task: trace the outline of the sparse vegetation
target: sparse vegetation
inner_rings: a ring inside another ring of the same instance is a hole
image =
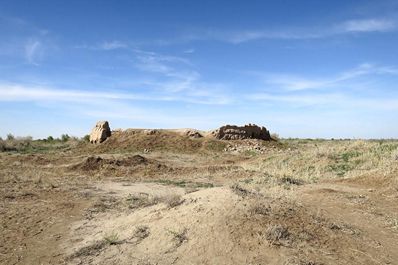
[[[90,140],[90,135],[86,135],[81,139],[85,142],[89,142]]]
[[[165,185],[169,185],[181,187],[186,188],[197,188],[195,189],[204,188],[210,188],[214,187],[214,183],[196,182],[184,180],[178,180],[162,179],[158,179],[160,180],[155,180],[152,182],[156,182]]]
[[[252,140],[228,143],[229,148],[212,151],[203,143],[206,139],[184,139],[182,144],[175,135],[167,147],[156,147],[166,142],[168,135],[158,131],[155,135],[139,135],[147,138],[136,145],[136,138],[119,138],[124,147],[119,149],[114,135],[101,144],[91,145],[71,137],[65,142],[60,139],[35,140],[15,136],[13,140],[0,140],[0,171],[5,209],[4,227],[0,241],[7,259],[11,259],[13,251],[19,246],[17,241],[5,240],[23,235],[36,235],[38,239],[26,247],[39,252],[43,237],[51,257],[58,251],[56,240],[62,239],[72,250],[71,263],[98,264],[105,260],[113,262],[117,256],[123,265],[133,255],[141,262],[164,264],[164,256],[170,257],[171,264],[178,254],[180,264],[190,262],[194,264],[205,263],[204,256],[196,250],[208,252],[212,249],[237,249],[220,256],[222,261],[228,260],[229,264],[240,264],[241,258],[256,264],[263,261],[256,253],[278,254],[280,250],[292,264],[311,264],[314,259],[319,264],[332,264],[337,260],[346,265],[359,257],[349,249],[367,250],[369,255],[360,255],[360,264],[372,264],[374,258],[384,263],[391,262],[397,247],[385,243],[391,242],[397,230],[396,206],[393,199],[397,190],[398,141],[390,140],[383,141],[296,139],[281,139],[277,142],[261,143]],[[370,238],[377,237],[388,256],[378,255]],[[54,238],[48,234],[47,227],[59,227]],[[59,259],[51,260],[57,263],[65,257],[62,253]],[[172,149],[174,145],[179,145],[178,151]],[[190,248],[189,257],[183,253]],[[51,226],[52,222],[63,225]],[[22,230],[17,236],[14,231]]]
[[[127,197],[126,201],[130,209],[135,209],[144,207],[148,207],[156,204],[160,202],[161,201],[160,197],[154,196],[152,196],[146,193],[140,193],[138,194],[131,194]]]
[[[15,137],[13,136],[9,139],[0,141],[0,152],[11,152],[24,154],[29,153],[31,154],[36,153],[44,153],[61,151],[70,147],[70,144],[62,142],[59,140],[48,140],[48,138],[44,140],[33,140],[31,136],[21,137]]]
[[[183,229],[179,231],[167,230],[173,237],[173,241],[175,242],[175,247],[177,248],[181,246],[184,242],[188,241],[188,237],[187,234],[188,230],[187,228],[183,228]]]
[[[133,236],[134,238],[138,238],[141,241],[146,238],[150,235],[150,230],[148,226],[145,226],[141,225],[137,227],[135,231]]]
[[[67,134],[62,134],[61,137],[61,141],[63,142],[67,142],[70,138],[71,137]]]
[[[91,217],[93,215],[91,214],[101,213],[111,209],[115,209],[120,203],[120,200],[119,200],[114,197],[108,196],[110,197],[102,197],[97,200],[92,206],[92,207],[88,209],[88,213]]]
[[[81,248],[74,253],[68,258],[70,259],[79,258],[89,256],[96,255],[103,250],[106,246],[106,241],[104,240],[100,240],[102,241],[98,241],[92,244]]]
[[[245,197],[252,194],[252,192],[238,183],[234,183],[234,184],[230,186],[231,190],[236,194],[239,196],[244,197]]]
[[[184,200],[180,195],[174,194],[164,197],[164,199],[165,203],[169,206],[168,207],[172,208],[176,207],[180,205],[184,202]]]
[[[120,244],[122,242],[119,239],[119,234],[115,232],[111,232],[113,233],[107,234],[104,236],[104,240],[107,244],[112,245]]]
[[[15,139],[14,135],[10,133],[9,134],[8,133],[6,137],[7,141],[11,141]]]
[[[286,244],[288,239],[289,239],[290,234],[287,228],[284,227],[280,225],[271,225],[266,229],[265,234],[265,236],[268,242],[273,245],[282,245]]]

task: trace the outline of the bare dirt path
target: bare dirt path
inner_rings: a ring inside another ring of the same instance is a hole
[[[343,230],[354,238],[356,243],[355,245],[348,245],[344,251],[346,255],[340,254],[338,260],[332,261],[336,264],[397,264],[398,258],[398,228],[397,224],[398,212],[398,192],[393,195],[384,196],[383,191],[376,190],[367,185],[359,185],[355,183],[336,182],[334,183],[323,183],[304,186],[300,191],[300,201],[307,207],[314,209],[324,216],[332,218],[336,221],[335,229]]]

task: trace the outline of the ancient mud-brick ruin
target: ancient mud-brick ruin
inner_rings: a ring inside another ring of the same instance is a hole
[[[271,140],[271,137],[269,131],[264,127],[260,127],[254,124],[249,124],[243,126],[227,125],[223,126],[216,130],[212,132],[212,134],[215,138],[223,140],[230,140],[251,139],[256,139],[267,140],[267,141]]]
[[[100,121],[98,122],[97,122],[90,135],[90,142],[93,143],[100,143],[104,141],[109,137],[111,136],[111,130],[107,121]]]

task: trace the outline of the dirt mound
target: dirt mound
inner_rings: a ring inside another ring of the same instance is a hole
[[[232,140],[253,139],[257,139],[270,141],[271,137],[269,131],[264,127],[260,127],[254,124],[250,124],[242,126],[231,125],[227,125],[223,126],[216,130],[211,133],[215,138],[223,140]]]
[[[344,223],[333,214],[322,212],[314,206],[301,205],[288,198],[269,198],[253,191],[247,192],[245,196],[238,194],[232,189],[226,187],[207,189],[184,195],[178,199],[179,204],[170,204],[169,199],[159,199],[148,204],[148,196],[137,196],[143,193],[132,193],[137,189],[132,186],[130,192],[124,191],[135,199],[134,203],[142,205],[134,211],[127,210],[116,216],[112,210],[75,224],[76,238],[85,238],[77,244],[73,235],[70,241],[70,264],[80,264],[84,263],[101,264],[111,261],[118,264],[131,264],[131,257],[135,260],[135,264],[355,264],[376,264],[370,255],[357,255],[372,246],[372,242],[364,241],[360,229],[354,226]],[[376,246],[371,249],[372,255],[376,255],[378,250]],[[97,251],[97,245],[106,242],[103,248]],[[377,256],[381,261],[386,262],[390,259]],[[157,190],[152,188],[152,192]]]
[[[75,169],[79,168],[83,170],[94,170],[99,169],[99,167],[103,164],[103,160],[101,157],[97,157],[91,156],[93,157],[89,157],[82,163],[77,167],[73,168]]]
[[[120,167],[118,166],[127,167],[132,167],[144,165],[153,164],[156,162],[152,161],[151,161],[144,157],[140,155],[135,155],[126,158],[120,159],[105,159],[98,156],[91,156],[87,158],[82,162],[76,165],[74,165],[70,168],[74,170],[79,169],[85,171],[99,170],[100,169],[107,165]]]
[[[226,144],[224,142],[214,139],[210,139],[203,137],[198,138],[194,137],[187,137],[187,136],[177,132],[166,130],[153,130],[133,129],[129,129],[124,131],[114,131],[111,137],[110,137],[100,145],[87,146],[83,146],[83,148],[91,153],[94,152],[124,151],[133,152],[164,151],[174,151],[187,153],[210,150],[211,151],[222,151]]]

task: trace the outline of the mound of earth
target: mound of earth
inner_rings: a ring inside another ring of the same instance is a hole
[[[135,155],[126,158],[120,159],[108,159],[102,158],[98,156],[91,156],[87,158],[82,162],[78,164],[71,167],[71,169],[75,170],[78,169],[85,171],[98,170],[102,168],[106,165],[116,166],[131,167],[146,165],[151,164],[155,164],[156,162],[148,159],[140,155]]]
[[[225,147],[225,143],[216,139],[202,137],[194,132],[187,135],[176,131],[168,130],[127,129],[123,131],[113,131],[112,136],[110,137],[100,145],[94,145],[90,147],[84,146],[84,148],[91,153],[94,149],[97,152],[109,152],[110,150],[117,151],[145,152],[156,151],[172,151],[188,153],[208,150],[211,151],[222,151]]]
[[[353,210],[332,202],[334,198],[322,193],[322,187],[313,194],[303,189],[305,196],[304,201],[300,202],[285,197],[271,198],[241,187],[221,187],[206,189],[183,195],[155,195],[162,188],[157,186],[143,188],[139,187],[130,186],[106,190],[106,186],[101,186],[101,190],[121,197],[114,200],[127,201],[123,196],[128,194],[127,205],[119,207],[117,211],[112,207],[88,220],[83,220],[75,223],[72,228],[73,233],[65,245],[65,251],[69,253],[68,264],[145,264],[308,264],[389,264],[395,257],[386,255],[385,251],[391,255],[395,248],[393,244],[382,246],[389,250],[381,249],[377,241],[368,240],[381,234],[372,227],[361,227],[347,223],[336,212]],[[314,199],[322,196],[322,207],[317,207]],[[368,223],[380,228],[383,223],[372,220]],[[393,242],[396,236],[392,234],[387,235],[389,242]],[[356,212],[354,217],[364,216],[363,212]],[[328,204],[327,211],[320,210]],[[132,211],[130,203],[134,206]]]

